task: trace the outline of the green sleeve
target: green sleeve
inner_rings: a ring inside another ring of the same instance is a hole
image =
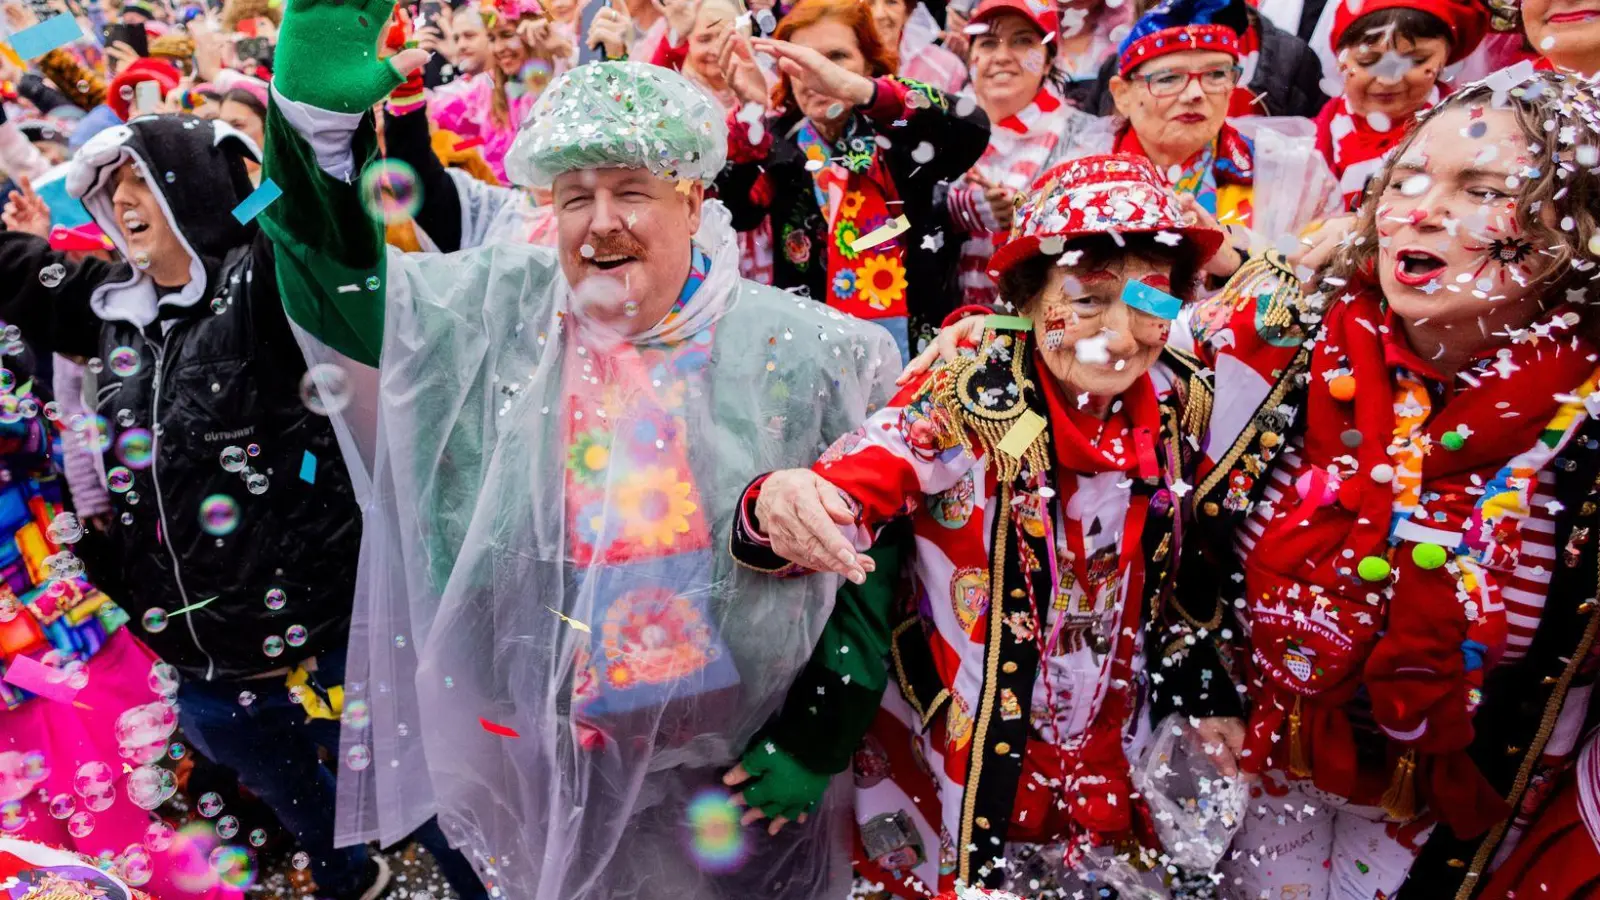
[[[888,658],[895,612],[899,607],[902,572],[913,546],[909,523],[901,521],[886,527],[869,553],[877,567],[861,586],[845,582],[837,594],[835,608],[807,665],[790,689],[782,711],[761,736],[814,772],[832,774],[847,770],[855,751],[876,716],[888,678]]]
[[[273,244],[276,276],[289,318],[336,351],[365,365],[376,366],[382,345],[385,297],[386,257],[382,226],[366,212],[357,185],[332,178],[320,168],[311,147],[289,124],[274,101],[266,120],[263,180],[270,179],[283,193],[257,217],[262,230]],[[377,156],[375,133],[369,114],[355,134],[352,148],[360,171]]]

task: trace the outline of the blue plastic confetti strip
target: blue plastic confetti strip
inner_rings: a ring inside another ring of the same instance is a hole
[[[300,479],[309,484],[314,484],[316,479],[316,457],[308,449],[303,456],[299,474]]]
[[[1122,301],[1129,306],[1167,320],[1176,320],[1183,303],[1178,298],[1151,286],[1137,281],[1128,281],[1125,286],[1121,296]]]
[[[82,36],[82,30],[74,15],[63,13],[18,32],[12,38],[12,47],[20,58],[29,60],[42,56],[50,51],[73,42]]]
[[[265,208],[282,196],[282,190],[269,178],[265,178],[261,183],[249,196],[234,209],[232,213],[241,225],[247,224],[260,214]]]

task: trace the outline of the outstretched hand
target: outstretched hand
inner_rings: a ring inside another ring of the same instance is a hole
[[[371,108],[428,61],[428,52],[418,48],[407,48],[385,59],[380,46],[395,6],[394,0],[287,0],[275,56],[275,89],[288,99],[333,112],[358,113]]]
[[[49,207],[35,191],[28,176],[23,176],[18,179],[19,190],[10,192],[0,219],[8,230],[27,233],[42,238],[49,238],[51,219]]]

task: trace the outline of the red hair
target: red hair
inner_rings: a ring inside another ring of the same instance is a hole
[[[858,47],[867,64],[867,76],[875,78],[895,74],[898,67],[898,49],[886,46],[878,33],[868,5],[864,0],[800,0],[779,23],[774,34],[775,39],[788,41],[796,31],[826,21],[835,21],[848,27],[854,32]],[[772,95],[775,108],[786,111],[793,110],[788,75],[782,75]]]

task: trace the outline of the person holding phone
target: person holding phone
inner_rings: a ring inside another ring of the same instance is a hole
[[[482,141],[481,154],[502,182],[506,180],[503,160],[516,136],[517,128],[552,77],[574,64],[575,49],[552,24],[538,0],[503,0],[483,10],[483,20],[489,40],[489,56],[485,70],[472,77],[458,80],[436,92],[428,101],[429,118],[436,127],[455,133],[465,141]]]

